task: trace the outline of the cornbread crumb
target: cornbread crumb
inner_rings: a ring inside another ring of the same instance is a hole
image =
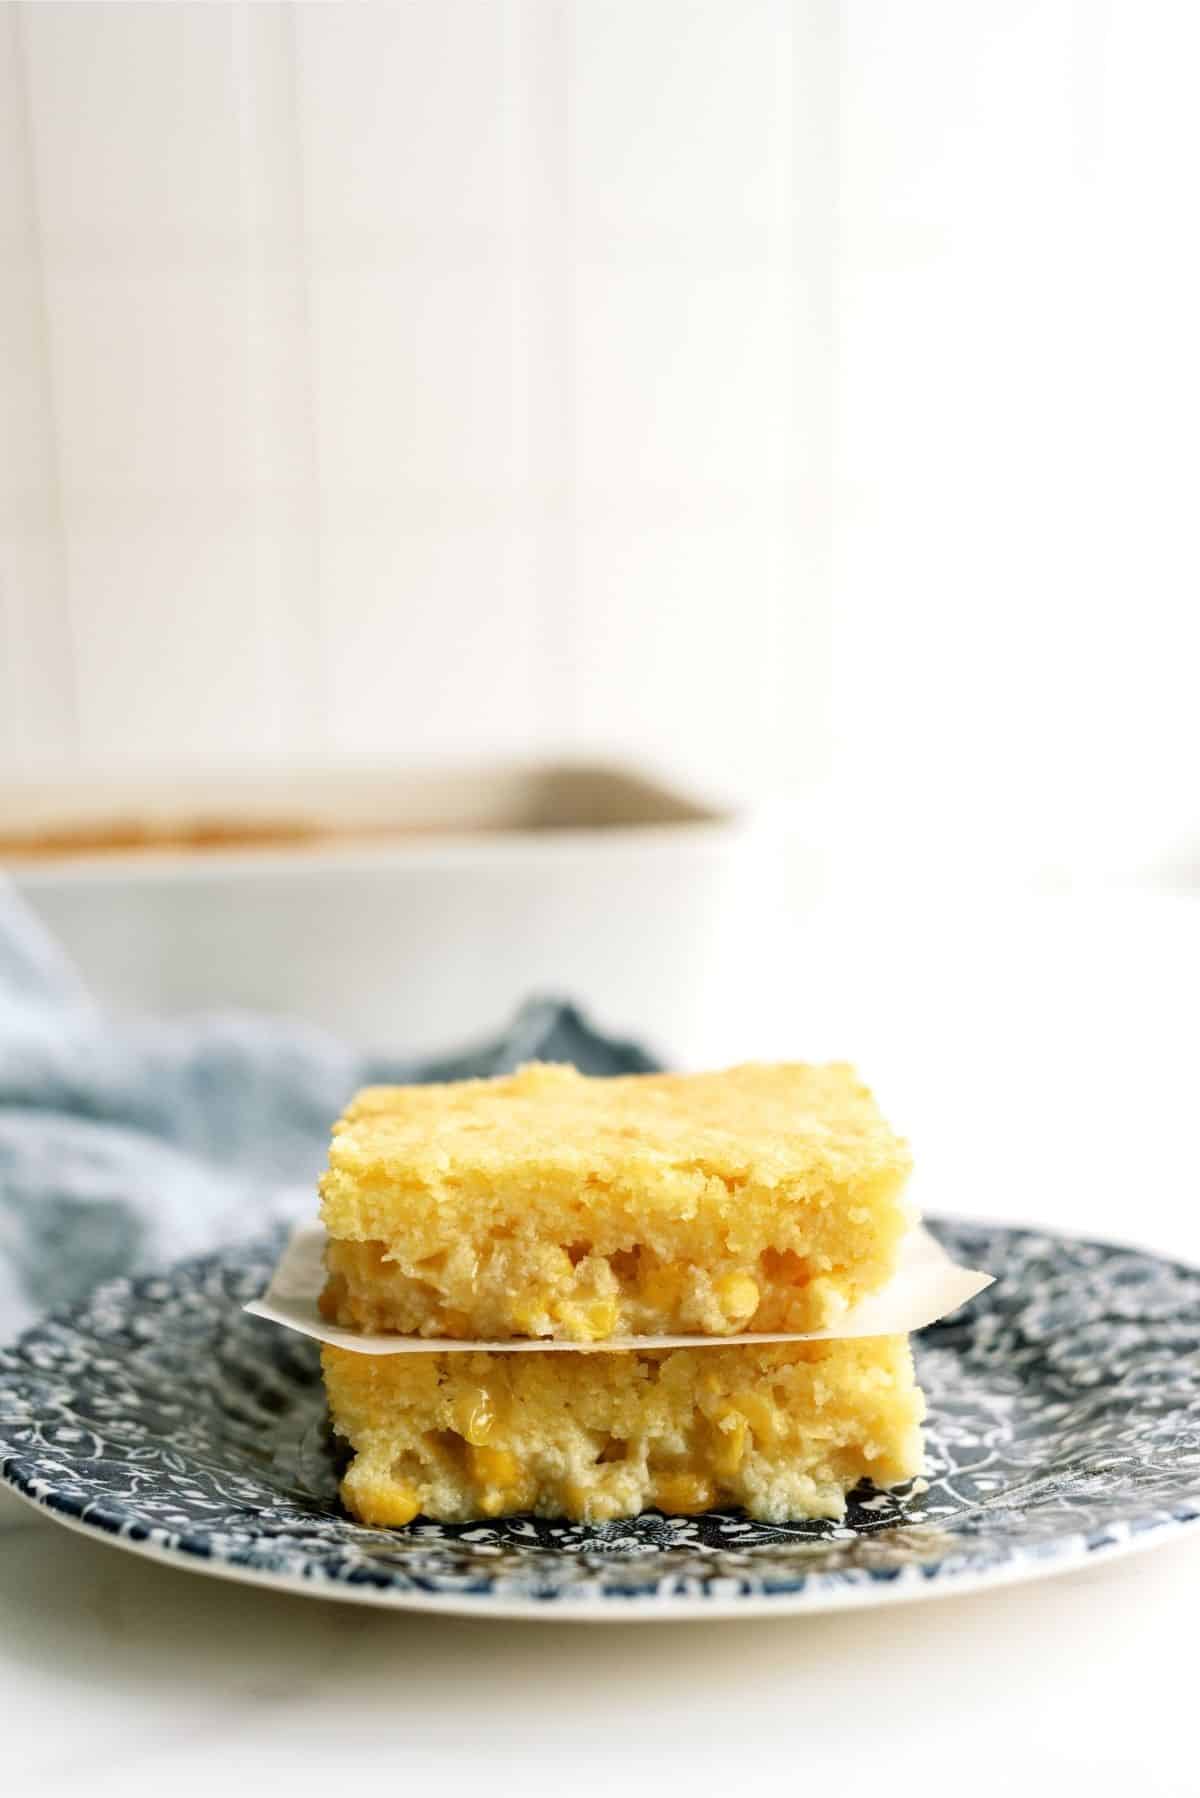
[[[597,1522],[654,1508],[684,1515],[731,1504],[770,1522],[843,1515],[845,1495],[864,1478],[886,1487],[920,1473],[923,1406],[906,1337],[812,1343],[568,1354],[470,1352],[368,1356],[326,1345],[321,1356],[334,1426],[355,1451],[341,1488],[347,1508],[364,1523],[389,1528],[420,1514],[442,1521],[465,1521],[521,1512]]]
[[[329,1278],[321,1306],[327,1319],[347,1328],[495,1340],[521,1336],[599,1342],[611,1336],[823,1329],[890,1277],[912,1213],[902,1196],[911,1158],[848,1065],[748,1065],[721,1073],[588,1079],[572,1068],[533,1064],[506,1078],[433,1086],[368,1088],[356,1097],[336,1126],[321,1190]]]

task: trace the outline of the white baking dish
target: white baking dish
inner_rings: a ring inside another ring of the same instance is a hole
[[[511,766],[430,770],[359,768],[149,780],[129,777],[8,787],[0,797],[0,838],[80,836],[33,860],[8,859],[12,879],[66,947],[99,997],[119,1007],[170,1011],[232,1005],[298,1014],[366,1046],[408,1051],[453,1047],[497,1026],[525,997],[550,994],[577,999],[604,1026],[639,1036],[682,1061],[719,1057],[722,1032],[737,1005],[739,965],[768,882],[769,839],[737,807],[707,801],[656,777],[611,765]],[[152,833],[198,822],[247,831],[297,825],[324,833],[317,841],[246,846],[88,851],[81,839],[131,824]]]

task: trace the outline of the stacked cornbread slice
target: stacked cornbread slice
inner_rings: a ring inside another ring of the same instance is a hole
[[[651,1508],[688,1513],[732,1503],[765,1520],[840,1515],[846,1492],[864,1478],[891,1485],[920,1471],[922,1401],[905,1336],[766,1343],[735,1340],[748,1333],[825,1331],[892,1276],[912,1216],[903,1195],[910,1157],[847,1066],[747,1066],[716,1074],[588,1079],[570,1068],[533,1065],[505,1079],[364,1091],[338,1123],[321,1189],[328,1277],[320,1308],[330,1324],[429,1338],[430,1353],[379,1355],[326,1345],[323,1364],[334,1425],[355,1452],[342,1489],[349,1508],[367,1524],[403,1524],[418,1514],[456,1521],[520,1511],[598,1521]],[[521,1337],[607,1349],[604,1353],[437,1348],[438,1339],[501,1345]],[[655,1342],[683,1333],[713,1340],[684,1348]]]

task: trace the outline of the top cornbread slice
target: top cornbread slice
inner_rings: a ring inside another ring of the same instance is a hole
[[[887,1280],[909,1215],[900,1194],[911,1163],[906,1146],[884,1122],[869,1092],[846,1065],[747,1065],[719,1073],[589,1079],[570,1067],[532,1065],[506,1078],[443,1085],[365,1089],[337,1123],[320,1195],[330,1243],[326,1312],[345,1324],[479,1339],[526,1335],[599,1339],[609,1335],[685,1329],[723,1334],[747,1328],[821,1328],[856,1298]]]

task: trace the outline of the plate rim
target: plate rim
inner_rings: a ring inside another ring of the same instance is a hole
[[[1030,1556],[926,1578],[914,1567],[891,1578],[854,1585],[818,1586],[741,1596],[659,1595],[655,1592],[545,1597],[436,1592],[335,1581],[321,1582],[269,1568],[256,1568],[199,1554],[184,1547],[124,1536],[88,1519],[59,1510],[16,1485],[6,1472],[0,1472],[0,1484],[38,1515],[86,1539],[180,1571],[307,1598],[411,1612],[501,1621],[647,1623],[813,1615],[972,1595],[983,1590],[1023,1584],[1081,1571],[1177,1541],[1179,1533],[1200,1524],[1200,1506],[1193,1516],[1169,1516],[1110,1541],[1089,1546],[1085,1538],[1076,1538],[1060,1553],[1044,1557]]]

